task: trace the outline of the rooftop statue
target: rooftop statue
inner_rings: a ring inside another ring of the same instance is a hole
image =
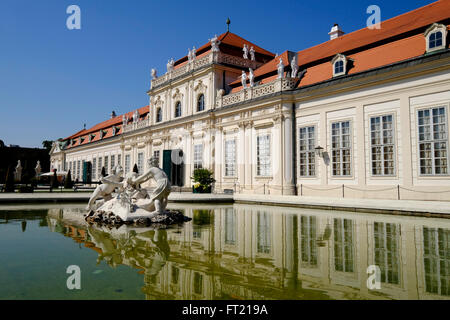
[[[195,46],[194,46],[191,52],[192,54],[192,60],[195,60],[196,58],[196,50]]]
[[[153,223],[166,224],[177,223],[188,221],[186,217],[177,211],[166,211],[171,185],[165,172],[157,166],[158,159],[153,157],[148,162],[149,169],[142,174],[134,172],[128,173],[125,178],[122,177],[123,171],[119,164],[114,170],[114,174],[101,179],[102,184],[98,186],[92,195],[86,208],[89,212],[86,218],[88,222],[95,222],[111,224],[130,224],[149,225]],[[151,191],[140,186],[151,179],[154,180],[156,187]],[[103,201],[95,202],[99,197],[103,197]],[[116,192],[113,197],[114,190]]]
[[[152,70],[151,68],[151,73],[152,79],[156,79],[157,77],[157,70],[153,68]]]
[[[252,45],[250,49],[249,53],[250,51],[250,56],[252,61],[255,61],[255,51],[253,46]]]
[[[246,88],[247,76],[244,70],[242,70],[241,81],[243,89],[245,89]]]
[[[244,44],[243,46],[243,50],[244,54],[243,52],[243,57],[244,59],[248,59],[248,48],[246,44]]]
[[[294,55],[294,56],[291,62],[291,68],[292,72],[291,76],[292,78],[296,78],[299,68],[298,67],[297,59],[297,55]]]
[[[169,60],[168,59],[167,68],[167,72],[172,72],[174,68],[174,60],[173,58]]]
[[[253,87],[254,85],[254,73],[252,69],[253,68],[249,68],[249,76],[248,76],[250,84],[250,87]]]
[[[214,52],[220,52],[219,46],[221,42],[220,40],[219,42],[217,35],[216,35],[211,39],[209,40],[211,44],[211,51]]]
[[[280,79],[284,77],[284,68],[285,66],[283,62],[282,58],[280,58],[279,63],[277,66],[277,69],[278,75],[277,79]]]

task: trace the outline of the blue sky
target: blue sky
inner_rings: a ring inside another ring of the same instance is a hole
[[[177,59],[187,54],[187,48],[198,47],[206,43],[211,36],[225,32],[227,16],[231,18],[231,31],[274,53],[281,53],[286,50],[297,51],[327,41],[331,26],[336,22],[348,33],[364,27],[369,15],[365,12],[368,6],[374,4],[380,6],[382,21],[433,2],[432,0],[389,0],[293,1],[184,1],[116,0],[112,1],[90,0],[43,0],[37,1],[1,0],[0,8],[0,137],[5,143],[40,148],[42,140],[53,140],[66,137],[82,129],[84,123],[89,127],[108,118],[113,109],[118,114],[130,111],[148,104],[147,92],[150,82],[150,69],[155,67],[161,75],[169,58]],[[67,6],[77,4],[81,10],[81,30],[68,30],[66,26]]]

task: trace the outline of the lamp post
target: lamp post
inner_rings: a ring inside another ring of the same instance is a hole
[[[324,156],[323,155],[323,148],[321,146],[317,146],[315,149],[315,154],[320,157]]]

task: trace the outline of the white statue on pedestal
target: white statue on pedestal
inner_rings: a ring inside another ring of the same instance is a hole
[[[195,46],[194,46],[191,52],[192,56],[192,60],[195,60],[196,58],[196,50]]]
[[[153,68],[152,67],[151,72],[152,79],[156,79],[157,77],[157,70]]]
[[[123,172],[121,165],[117,165],[114,169],[114,173],[105,177],[103,177],[99,180],[103,184],[98,185],[92,194],[89,200],[86,210],[91,211],[95,209],[95,201],[100,198],[104,198],[105,202],[112,199],[111,195],[115,189],[118,185],[115,183],[119,183],[124,179],[122,178]]]
[[[244,59],[248,59],[248,48],[246,44],[244,44],[243,49],[243,57]]]
[[[254,73],[252,69],[253,68],[249,68],[249,76],[248,76],[250,84],[250,87],[253,87],[254,85]]]
[[[242,70],[241,81],[241,82],[243,89],[246,89],[247,76],[244,70]]]
[[[292,78],[296,78],[298,71],[297,55],[294,55],[294,56],[291,62],[291,69],[292,71],[291,76]]]
[[[135,112],[133,114],[133,123],[137,123],[139,120],[139,113],[136,109]]]
[[[211,44],[211,51],[214,52],[220,52],[219,46],[221,42],[220,40],[219,42],[217,35],[216,35],[211,39],[209,40]]]
[[[15,174],[14,172],[15,181],[16,181],[20,182],[22,178],[22,169],[23,169],[21,165],[21,161],[19,159],[17,165],[15,168]]]
[[[277,69],[278,75],[277,79],[282,79],[284,76],[284,68],[285,66],[283,62],[282,58],[280,58],[279,63],[277,66]]]
[[[255,61],[255,51],[253,47],[252,45],[249,52],[250,52],[251,61]]]
[[[167,72],[172,72],[174,68],[174,60],[173,58],[170,60],[168,60],[167,67]]]
[[[42,170],[40,163],[40,161],[38,160],[35,168],[36,176],[37,177],[39,176]]]

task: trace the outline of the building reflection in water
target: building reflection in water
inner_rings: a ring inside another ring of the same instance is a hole
[[[241,205],[228,205],[209,207],[171,204],[171,208],[183,210],[193,220],[183,226],[161,230],[135,228],[124,226],[117,230],[104,227],[87,226],[81,218],[80,209],[53,209],[49,211],[48,224],[53,231],[61,233],[98,252],[98,262],[104,261],[113,267],[121,264],[136,268],[144,277],[143,291],[148,299],[449,299],[450,263],[450,220],[314,210]],[[379,266],[381,273],[381,290],[369,290],[366,285],[367,277],[366,269],[370,264]]]

